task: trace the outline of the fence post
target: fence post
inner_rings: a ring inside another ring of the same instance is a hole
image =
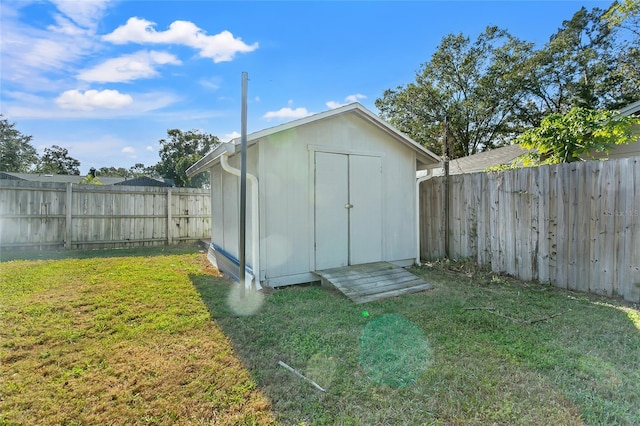
[[[67,183],[66,186],[65,211],[66,215],[65,224],[65,236],[64,247],[67,249],[71,249],[72,245],[72,187],[73,183]]]
[[[167,192],[167,232],[167,245],[171,245],[172,243],[172,229],[171,225],[172,221],[172,211],[171,207],[172,199],[172,189],[168,187]]]
[[[443,159],[444,181],[444,235],[445,257],[450,258],[450,203],[450,187],[449,164],[450,150],[448,138],[448,116],[445,116],[443,133]]]

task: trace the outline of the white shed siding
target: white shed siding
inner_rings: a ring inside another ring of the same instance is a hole
[[[332,267],[334,262],[348,262],[352,264],[382,260],[404,265],[412,264],[417,251],[416,226],[415,173],[418,158],[422,167],[438,160],[435,156],[389,126],[356,103],[339,109],[251,134],[248,156],[248,172],[257,176],[259,184],[260,266],[259,277],[263,284],[274,286],[299,283],[319,279],[314,273],[320,261],[323,267]],[[193,175],[209,165],[212,173],[212,242],[233,257],[238,257],[239,178],[223,170],[220,163],[223,156],[235,151],[228,160],[232,167],[239,168],[238,144],[219,147],[190,169]],[[250,219],[256,207],[248,198],[247,225],[247,264],[251,266],[253,231]],[[326,206],[316,209],[316,195],[326,198]],[[316,243],[324,249],[316,252]],[[316,186],[323,189],[316,194]],[[339,244],[339,252],[332,251]],[[318,231],[324,238],[317,237]]]
[[[211,169],[210,181],[211,187],[211,211],[212,219],[211,223],[212,231],[212,242],[223,247],[224,243],[223,237],[224,233],[223,212],[223,206],[222,175],[224,172],[219,164]]]
[[[312,244],[309,234],[308,208],[312,203],[308,189],[309,175],[306,142],[308,138],[308,129],[298,128],[272,135],[258,143],[263,146],[262,157],[263,171],[261,175],[262,206],[265,228],[263,234],[265,251],[262,255],[262,261],[267,272],[266,278],[289,276],[310,272],[309,249]]]
[[[306,273],[315,270],[314,231],[313,155],[316,151],[358,154],[378,156],[382,159],[383,181],[381,190],[383,207],[382,260],[410,262],[415,256],[415,188],[415,154],[410,150],[365,120],[348,114],[313,123],[269,136],[259,142],[262,147],[261,153],[263,169],[260,175],[262,211],[264,218],[264,250],[261,258],[269,279]]]

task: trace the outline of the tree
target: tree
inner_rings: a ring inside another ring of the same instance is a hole
[[[610,8],[602,15],[601,20],[608,26],[618,43],[616,44],[614,57],[610,64],[610,70],[609,74],[603,83],[606,93],[607,109],[617,109],[640,99],[640,0],[624,0],[620,2],[614,2]]]
[[[585,157],[589,157],[596,153],[608,152],[612,146],[628,143],[638,134],[633,125],[640,125],[639,117],[622,117],[611,111],[596,111],[579,107],[575,107],[565,114],[551,114],[543,119],[539,127],[524,132],[517,140],[523,148],[533,150],[524,160],[524,165],[554,164],[580,161]]]
[[[525,125],[536,126],[540,124],[542,118],[550,114],[564,114],[574,106],[586,108],[600,108],[600,97],[597,87],[607,73],[608,65],[612,59],[611,31],[601,21],[602,10],[596,9],[589,11],[583,7],[571,19],[563,22],[561,27],[542,48],[536,51],[529,61],[526,82],[527,100],[518,114]]]
[[[614,1],[610,8],[606,11],[602,17],[603,21],[612,29],[621,28],[628,30],[640,38],[640,0],[623,0],[621,1]]]
[[[445,36],[437,50],[416,76],[416,81],[404,87],[400,86],[395,90],[387,90],[375,103],[382,117],[420,143],[437,152],[441,150],[439,140],[442,133],[442,122],[448,116],[452,158],[473,154],[482,150],[507,143],[520,132],[514,117],[514,113],[523,96],[524,71],[532,52],[532,45],[519,40],[507,32],[496,27],[488,27],[474,42],[462,34]]]
[[[201,187],[208,182],[208,175],[204,173],[189,179],[186,174],[186,170],[219,144],[219,139],[215,136],[204,133],[198,130],[192,130],[184,132],[177,129],[167,130],[168,138],[159,140],[161,147],[159,153],[161,161],[155,165],[155,169],[161,177],[172,179],[177,187]]]
[[[128,177],[129,174],[126,168],[121,167],[117,168],[112,166],[110,167],[100,167],[97,171],[97,176],[114,177]]]
[[[136,163],[134,166],[130,167],[128,172],[130,176],[134,177],[149,176],[149,177],[156,176],[157,172],[153,166],[149,167],[145,167],[144,163]]]
[[[15,128],[15,123],[11,123],[0,115],[0,171],[13,172],[28,172],[34,168],[38,162],[38,158],[36,150],[31,144],[32,136],[23,135],[20,131]]]
[[[80,168],[80,162],[68,155],[68,149],[53,144],[51,148],[45,148],[44,153],[40,160],[38,167],[38,171],[41,173],[52,174],[75,175],[80,175],[79,166]]]

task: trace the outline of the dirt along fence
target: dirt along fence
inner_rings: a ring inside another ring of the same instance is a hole
[[[445,229],[445,196],[446,178],[438,177],[422,182],[420,190],[421,232],[421,255],[424,260],[443,258],[469,258],[480,264],[489,265],[494,272],[507,274],[526,280],[535,280],[568,289],[608,295],[619,295],[632,302],[640,303],[640,157],[615,160],[584,162],[497,172],[467,174],[449,176],[448,229]]]
[[[116,248],[194,243],[203,238],[209,238],[211,233],[210,214],[210,194],[208,190],[185,188],[82,185],[12,181],[0,181],[0,247],[1,251],[23,249],[85,249]]]

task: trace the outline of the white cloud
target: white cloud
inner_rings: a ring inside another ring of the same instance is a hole
[[[198,81],[200,85],[206,88],[211,90],[216,91],[221,87],[221,78],[217,77],[212,77],[210,78],[205,78],[201,79]]]
[[[92,68],[81,71],[77,76],[80,80],[92,82],[126,82],[143,78],[149,78],[158,75],[155,65],[180,65],[182,62],[173,55],[165,52],[151,51],[140,51],[135,53],[118,57],[107,60]]]
[[[216,111],[177,111],[165,112],[159,111],[182,99],[175,94],[170,92],[153,91],[155,92],[137,93],[123,96],[130,96],[136,101],[119,108],[87,108],[83,109],[55,108],[62,95],[57,98],[55,102],[47,100],[43,102],[15,102],[3,100],[3,113],[15,119],[19,118],[34,119],[64,119],[71,118],[76,119],[80,118],[87,119],[107,119],[123,117],[129,118],[153,114],[154,118],[163,117],[169,120],[173,120],[187,117],[204,118],[219,117],[220,113]],[[68,94],[64,100],[68,100],[75,95]],[[75,90],[81,95],[81,91]]]
[[[361,94],[353,94],[355,95],[350,95],[345,98],[346,101],[350,103],[358,102],[361,99],[366,99],[366,96]]]
[[[362,99],[366,99],[366,96],[361,94],[352,94],[354,95],[350,95],[345,98],[345,103],[338,102],[334,101],[330,101],[326,102],[326,106],[332,109],[338,108],[347,105],[347,104],[357,102]]]
[[[145,147],[146,151],[150,152],[154,152],[155,150],[156,149],[152,146],[149,145]]]
[[[241,137],[241,134],[236,131],[233,131],[233,132],[225,134],[221,140],[223,142],[228,142],[236,138]]]
[[[66,91],[59,96],[55,101],[61,108],[75,110],[82,110],[87,111],[102,108],[115,109],[125,107],[133,103],[133,98],[127,94],[122,94],[116,90],[103,90],[99,92],[96,90],[88,90],[83,93],[76,89]]]
[[[174,44],[188,46],[198,50],[201,57],[210,58],[216,63],[220,62],[231,61],[237,53],[245,53],[250,52],[258,48],[258,43],[248,45],[239,38],[234,37],[232,33],[226,30],[214,35],[209,35],[190,21],[174,21],[166,31],[156,31],[155,23],[136,17],[131,17],[126,24],[116,28],[113,32],[102,37],[106,41],[116,44],[137,43],[151,43]]]
[[[97,23],[104,13],[110,0],[71,1],[67,0],[52,0],[52,3],[56,5],[57,9],[76,24],[84,28],[95,29]]]
[[[264,114],[263,117],[268,120],[273,119],[287,119],[291,118],[293,119],[302,118],[307,116],[312,115],[306,108],[300,107],[293,109],[289,107],[284,107],[277,111],[270,111]]]
[[[53,79],[52,75],[58,78],[65,73],[76,63],[99,48],[92,25],[102,17],[105,2],[84,1],[80,2],[62,1],[55,4],[62,13],[54,12],[52,15],[55,23],[44,28],[38,28],[33,24],[20,21],[22,15],[18,9],[29,2],[20,3],[0,4],[0,13],[2,17],[2,24],[0,28],[0,51],[2,66],[2,81],[17,84],[23,87],[43,92],[58,86],[59,81]],[[73,13],[74,9],[79,10],[85,8],[85,12]],[[91,2],[94,6],[82,6]],[[53,70],[56,74],[50,74]],[[82,26],[76,23],[81,22]]]
[[[130,146],[125,146],[127,147],[122,148],[121,152],[125,154],[135,155],[136,151],[135,148],[134,148]]]

